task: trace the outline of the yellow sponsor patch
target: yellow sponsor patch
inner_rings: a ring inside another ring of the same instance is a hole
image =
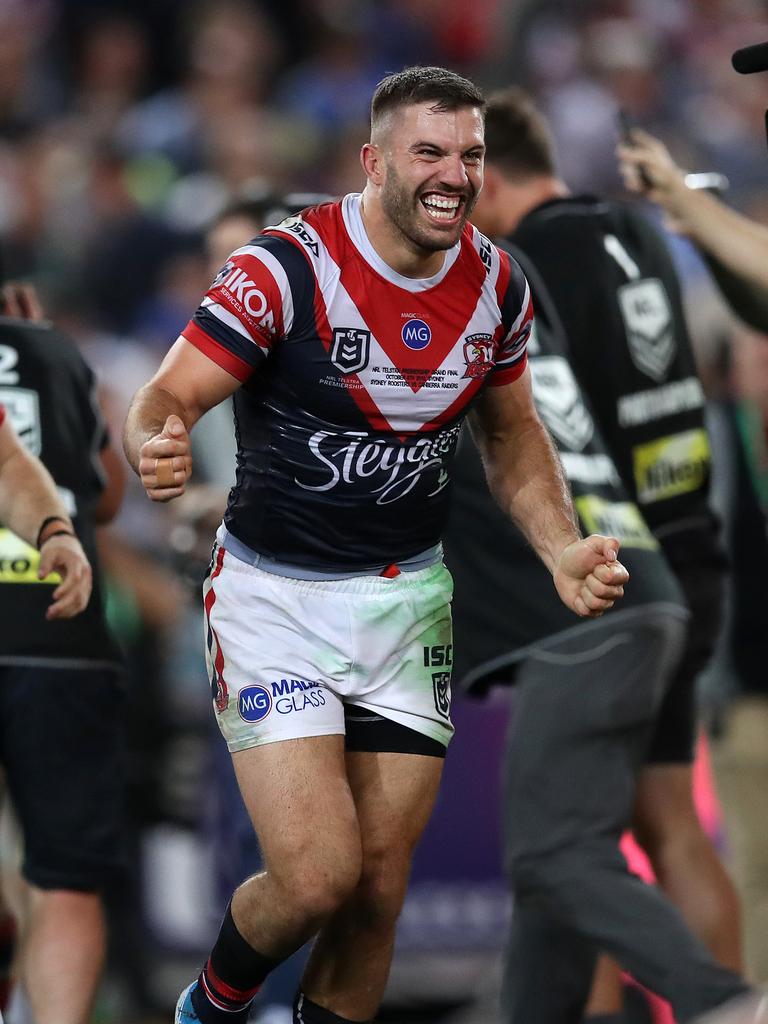
[[[38,578],[40,555],[38,551],[9,530],[4,528],[0,528],[0,584],[11,583],[39,583],[51,585],[58,585],[61,581],[61,576],[55,572],[50,574],[42,580]]]
[[[705,430],[698,428],[636,446],[633,451],[634,472],[639,502],[646,504],[667,499],[697,490],[702,484],[709,472],[711,457],[709,441]]]
[[[621,542],[622,546],[655,550],[659,545],[648,528],[638,507],[633,502],[610,502],[597,495],[584,495],[575,498],[576,509],[588,533],[596,533],[615,537]]]

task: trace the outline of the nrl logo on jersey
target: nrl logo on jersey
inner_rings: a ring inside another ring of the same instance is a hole
[[[665,379],[676,350],[672,313],[668,297],[660,279],[648,278],[634,281],[620,287],[617,296],[626,331],[630,356],[639,370],[659,383]]]
[[[493,344],[491,335],[487,333],[477,333],[465,337],[463,351],[464,359],[467,367],[463,377],[467,378],[478,378],[483,377],[493,368]]]
[[[530,359],[529,363],[531,370],[534,399],[541,418],[559,443],[571,451],[582,451],[593,437],[594,425],[591,415],[584,404],[579,387],[567,361],[562,356],[544,356]]]
[[[370,356],[370,344],[371,336],[370,331],[354,328],[334,328],[330,357],[332,364],[344,374],[356,373],[365,368],[368,364]]]

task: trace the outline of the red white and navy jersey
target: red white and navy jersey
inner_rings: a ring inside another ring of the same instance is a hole
[[[516,380],[524,371],[532,316],[529,286],[517,263],[469,224],[434,277],[414,280],[394,272],[371,247],[362,222],[359,194],[313,208],[270,229],[231,255],[182,336],[243,383],[235,395],[235,422],[238,445],[236,484],[231,491],[225,521],[228,531],[253,550],[279,562],[318,572],[371,571],[418,555],[439,543],[448,510],[451,464],[460,427],[469,405],[484,385],[501,385]]]

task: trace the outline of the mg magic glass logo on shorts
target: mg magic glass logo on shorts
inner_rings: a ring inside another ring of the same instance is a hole
[[[243,720],[250,723],[258,723],[267,717],[272,709],[273,704],[272,697],[268,689],[258,684],[252,684],[239,690],[237,703],[238,713]]]
[[[270,684],[271,693],[276,711],[280,714],[300,714],[309,710],[325,706],[326,698],[319,682],[300,679],[281,679]]]

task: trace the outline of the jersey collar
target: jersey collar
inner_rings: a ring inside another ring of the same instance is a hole
[[[404,276],[395,271],[378,255],[367,236],[361,215],[361,193],[351,193],[344,197],[341,208],[344,225],[352,243],[366,262],[381,276],[389,282],[407,291],[414,293],[428,290],[441,283],[457,259],[461,248],[461,241],[457,242],[452,248],[446,251],[442,267],[436,274],[428,278],[416,279]]]

